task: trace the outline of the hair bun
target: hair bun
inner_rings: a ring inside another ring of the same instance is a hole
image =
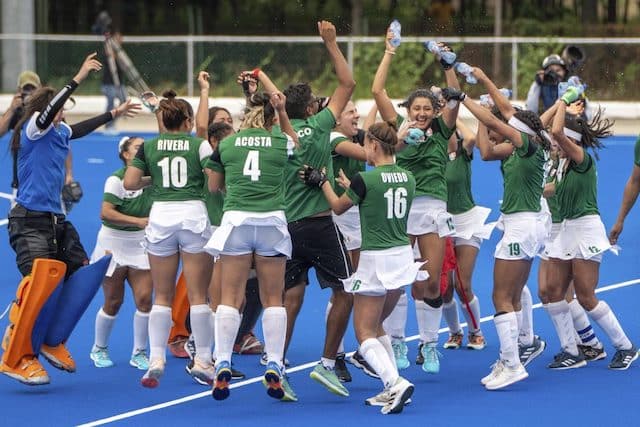
[[[162,95],[164,98],[171,99],[176,98],[177,94],[173,89],[170,89],[162,93]]]

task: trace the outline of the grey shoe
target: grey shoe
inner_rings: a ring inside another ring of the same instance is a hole
[[[533,360],[543,352],[546,347],[545,341],[541,340],[540,337],[536,335],[533,340],[532,344],[528,346],[519,346],[519,355],[520,361],[525,367]]]
[[[563,351],[555,356],[554,357],[554,361],[548,365],[548,368],[553,369],[560,370],[576,368],[584,367],[587,363],[583,354],[579,351],[577,357],[565,351]]]
[[[628,369],[632,362],[638,358],[638,350],[635,346],[628,350],[617,350],[613,357],[612,362],[608,365],[609,369],[618,370],[624,370]]]

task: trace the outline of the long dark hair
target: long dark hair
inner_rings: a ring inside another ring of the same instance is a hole
[[[176,92],[172,90],[169,90],[163,93],[164,99],[160,101],[159,107],[162,113],[162,120],[164,125],[167,130],[176,130],[188,119],[193,119],[194,115],[192,106],[188,102],[183,99],[176,98]]]
[[[581,134],[583,138],[577,143],[586,148],[591,148],[597,160],[599,158],[596,150],[605,147],[599,139],[612,135],[611,129],[616,121],[603,117],[603,110],[599,106],[591,121],[587,121],[583,116],[568,114],[565,117],[565,126],[569,129],[573,130]]]
[[[24,114],[14,127],[14,131],[11,139],[10,146],[11,151],[15,154],[19,150],[22,127],[36,112],[43,112],[47,106],[54,97],[56,93],[56,90],[50,87],[42,87],[35,90],[27,99],[24,108]]]
[[[379,122],[370,126],[367,131],[367,136],[372,139],[378,142],[381,148],[386,155],[391,155],[395,154],[395,149],[397,142],[397,135],[395,126],[393,124],[386,122]]]

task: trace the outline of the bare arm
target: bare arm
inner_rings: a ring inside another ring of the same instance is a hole
[[[611,243],[613,244],[617,243],[618,238],[622,231],[625,219],[635,203],[640,192],[640,168],[638,165],[634,164],[632,172],[624,188],[623,197],[618,216],[614,225],[610,231],[609,238]]]
[[[349,66],[336,41],[336,30],[334,25],[327,21],[318,22],[318,31],[324,42],[335,70],[338,81],[338,86],[334,91],[327,107],[330,109],[334,117],[339,117],[353,93],[356,84]]]
[[[339,197],[337,196],[329,182],[327,181],[322,186],[323,193],[335,215],[340,215],[353,206],[352,200],[348,197],[346,192]],[[349,188],[350,183],[349,179],[345,176],[343,171],[340,168],[338,178],[335,178],[344,189]]]
[[[65,184],[70,184],[73,180],[73,163],[72,152],[70,149],[65,160]]]
[[[335,152],[343,156],[361,161],[366,161],[366,155],[363,147],[358,144],[352,142],[348,140],[339,143],[335,148]]]
[[[285,106],[286,102],[286,98],[284,94],[276,90],[276,91],[271,93],[270,103],[274,108],[278,115],[279,123],[282,132],[288,135],[292,139],[297,149],[299,146],[299,140],[297,134],[293,128],[288,117]]]
[[[388,29],[385,41],[385,51],[382,59],[376,72],[372,86],[372,93],[378,109],[383,120],[392,123],[396,123],[397,119],[397,114],[392,102],[386,92],[385,87],[387,77],[392,58],[395,53],[395,48],[390,44],[389,40],[393,37],[390,31]]]
[[[468,97],[464,101],[464,104],[471,113],[490,130],[494,131],[510,141],[517,147],[522,146],[523,142],[519,131],[498,119],[488,110],[486,108],[482,107]]]
[[[363,128],[366,132],[371,125],[373,125],[376,121],[378,110],[377,104],[374,102],[373,106],[372,106],[364,120],[363,124]]]
[[[211,193],[219,192],[224,187],[224,174],[220,173],[221,172],[214,171],[208,168],[205,168],[204,171],[207,176],[208,180],[208,188]]]
[[[463,140],[463,147],[468,154],[471,155],[474,147],[476,143],[476,135],[462,120],[458,119],[456,121],[456,127],[460,132],[462,136]]]
[[[140,228],[144,228],[148,223],[148,217],[136,217],[124,214],[120,212],[116,209],[116,206],[109,202],[103,201],[102,203],[100,215],[101,220],[107,221],[114,224],[122,226],[134,226]]]
[[[552,182],[545,184],[543,191],[543,196],[546,198],[553,197],[555,194],[555,186],[556,188],[555,182]]]
[[[442,117],[445,124],[449,129],[454,129],[456,125],[456,121],[458,116],[459,107],[459,103],[456,103],[456,106],[452,109],[445,106],[443,110]],[[450,69],[444,71],[447,86],[455,89],[460,90],[460,85],[454,69],[450,67]]]
[[[556,141],[565,153],[567,157],[577,164],[581,164],[584,159],[584,150],[578,145],[572,142],[564,133],[566,106],[565,102],[558,99],[554,105],[557,109],[553,120],[552,129],[552,135]]]
[[[198,107],[195,118],[196,132],[196,136],[208,140],[208,120],[209,116],[208,109],[208,102],[210,86],[208,73],[204,71],[200,71],[197,78],[200,88],[200,94]]]
[[[508,120],[512,117],[515,112],[515,108],[511,104],[507,98],[503,95],[491,79],[487,77],[483,70],[477,67],[473,67],[473,73],[477,80],[484,85],[495,104],[505,119]]]
[[[131,191],[135,191],[141,189],[145,187],[145,182],[143,179],[143,171],[135,167],[127,167],[125,173],[123,181],[123,185],[126,190]]]
[[[513,145],[506,143],[495,144],[490,141],[487,128],[482,122],[478,122],[478,130],[476,140],[476,144],[480,152],[481,157],[483,161],[501,160],[505,159],[513,153]]]

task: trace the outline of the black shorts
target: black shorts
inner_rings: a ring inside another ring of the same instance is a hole
[[[285,283],[285,289],[289,289],[297,285],[309,283],[308,270],[314,267],[321,288],[342,288],[343,284],[341,280],[350,276],[352,272],[352,266],[342,236],[334,222],[331,216],[323,216],[302,219],[288,224],[288,229],[291,236],[293,248],[291,259],[286,262]]]
[[[30,274],[35,258],[54,259],[64,262],[67,266],[66,278],[82,266],[88,264],[88,257],[80,241],[78,233],[71,223],[66,220],[64,215],[59,215],[46,212],[31,211],[17,204],[10,212],[9,217],[8,228],[10,245],[16,253],[16,260],[18,268],[23,276]]]

